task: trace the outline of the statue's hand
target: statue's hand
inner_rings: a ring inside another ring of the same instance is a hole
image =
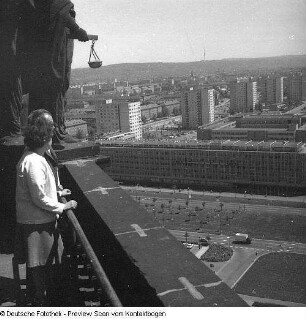
[[[84,29],[80,28],[77,32],[77,39],[80,41],[84,42],[89,41],[89,39],[87,33]]]

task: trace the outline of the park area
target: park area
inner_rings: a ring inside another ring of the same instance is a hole
[[[233,235],[238,232],[249,234],[253,238],[306,243],[306,215],[296,214],[290,214],[290,208],[288,208],[288,214],[281,214],[268,212],[263,209],[253,212],[243,209],[227,209],[225,204],[222,210],[208,208],[206,202],[191,200],[187,202],[181,200],[161,198],[149,197],[147,192],[146,199],[139,200],[140,204],[155,218],[164,226],[169,229],[188,231],[196,231],[209,234],[220,234]]]
[[[284,242],[306,243],[306,214],[302,209],[296,210],[292,207],[282,208],[261,205],[257,205],[258,209],[253,209],[242,204],[237,205],[238,209],[233,209],[234,205],[223,203],[221,207],[219,202],[202,201],[193,196],[192,200],[177,196],[165,197],[161,194],[156,195],[146,192],[144,197],[135,196],[135,200],[139,202],[142,207],[165,228],[173,230],[180,230],[186,232],[199,232],[207,238],[214,234],[220,234],[231,236],[238,232],[249,234],[251,238]],[[271,252],[264,254],[256,259],[254,263],[235,285],[233,289],[239,294],[248,296],[248,298],[260,298],[255,302],[257,306],[268,306],[271,298],[271,306],[279,305],[278,300],[286,303],[306,304],[306,274],[305,270],[306,260],[306,255],[288,252]],[[221,246],[209,240],[209,248],[200,258],[210,265],[216,266],[220,261],[222,266],[229,262],[235,273],[235,262],[242,265],[243,259],[232,261],[233,251],[225,245]],[[250,250],[246,250],[241,256],[246,256]],[[255,260],[247,258],[246,263]],[[250,256],[255,255],[254,247]],[[241,268],[247,270],[247,264]],[[235,277],[234,272],[231,276]]]
[[[234,288],[235,291],[240,294],[263,298],[301,303],[306,304],[306,274],[305,270],[306,260],[306,255],[290,253],[272,253],[261,256],[242,278]]]

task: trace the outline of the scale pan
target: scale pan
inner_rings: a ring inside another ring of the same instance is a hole
[[[90,68],[98,68],[102,66],[102,61],[90,61],[92,62],[88,62]]]

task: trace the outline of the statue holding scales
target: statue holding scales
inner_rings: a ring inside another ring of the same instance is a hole
[[[66,104],[65,94],[69,88],[74,39],[84,42],[92,40],[89,62],[89,67],[96,68],[102,65],[94,49],[94,43],[98,38],[98,36],[92,35],[88,35],[86,31],[79,27],[75,20],[76,15],[73,3],[69,0],[4,0],[9,4],[14,3],[16,8],[14,9],[17,28],[15,34],[17,35],[16,48],[17,61],[20,67],[20,76],[21,80],[22,94],[28,96],[28,112],[42,108],[48,110],[51,114],[54,120],[55,126],[55,134],[53,140],[54,145],[58,144],[78,142],[78,140],[67,134],[64,122],[64,112]],[[19,91],[15,93],[14,100],[17,95],[19,103],[18,107],[20,110],[21,91],[19,86]],[[0,108],[5,108],[5,105],[1,105]],[[91,61],[92,56],[96,61]],[[3,61],[1,63],[5,64],[7,62]],[[16,9],[18,6],[18,15]],[[6,132],[8,136],[10,132]]]

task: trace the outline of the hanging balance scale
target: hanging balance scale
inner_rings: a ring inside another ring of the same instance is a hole
[[[97,39],[98,41],[98,36],[96,35],[88,35],[89,39],[92,40],[92,44],[91,45],[89,58],[88,63],[89,67],[94,69],[99,68],[102,66],[102,62],[99,58],[94,48],[95,42]]]

